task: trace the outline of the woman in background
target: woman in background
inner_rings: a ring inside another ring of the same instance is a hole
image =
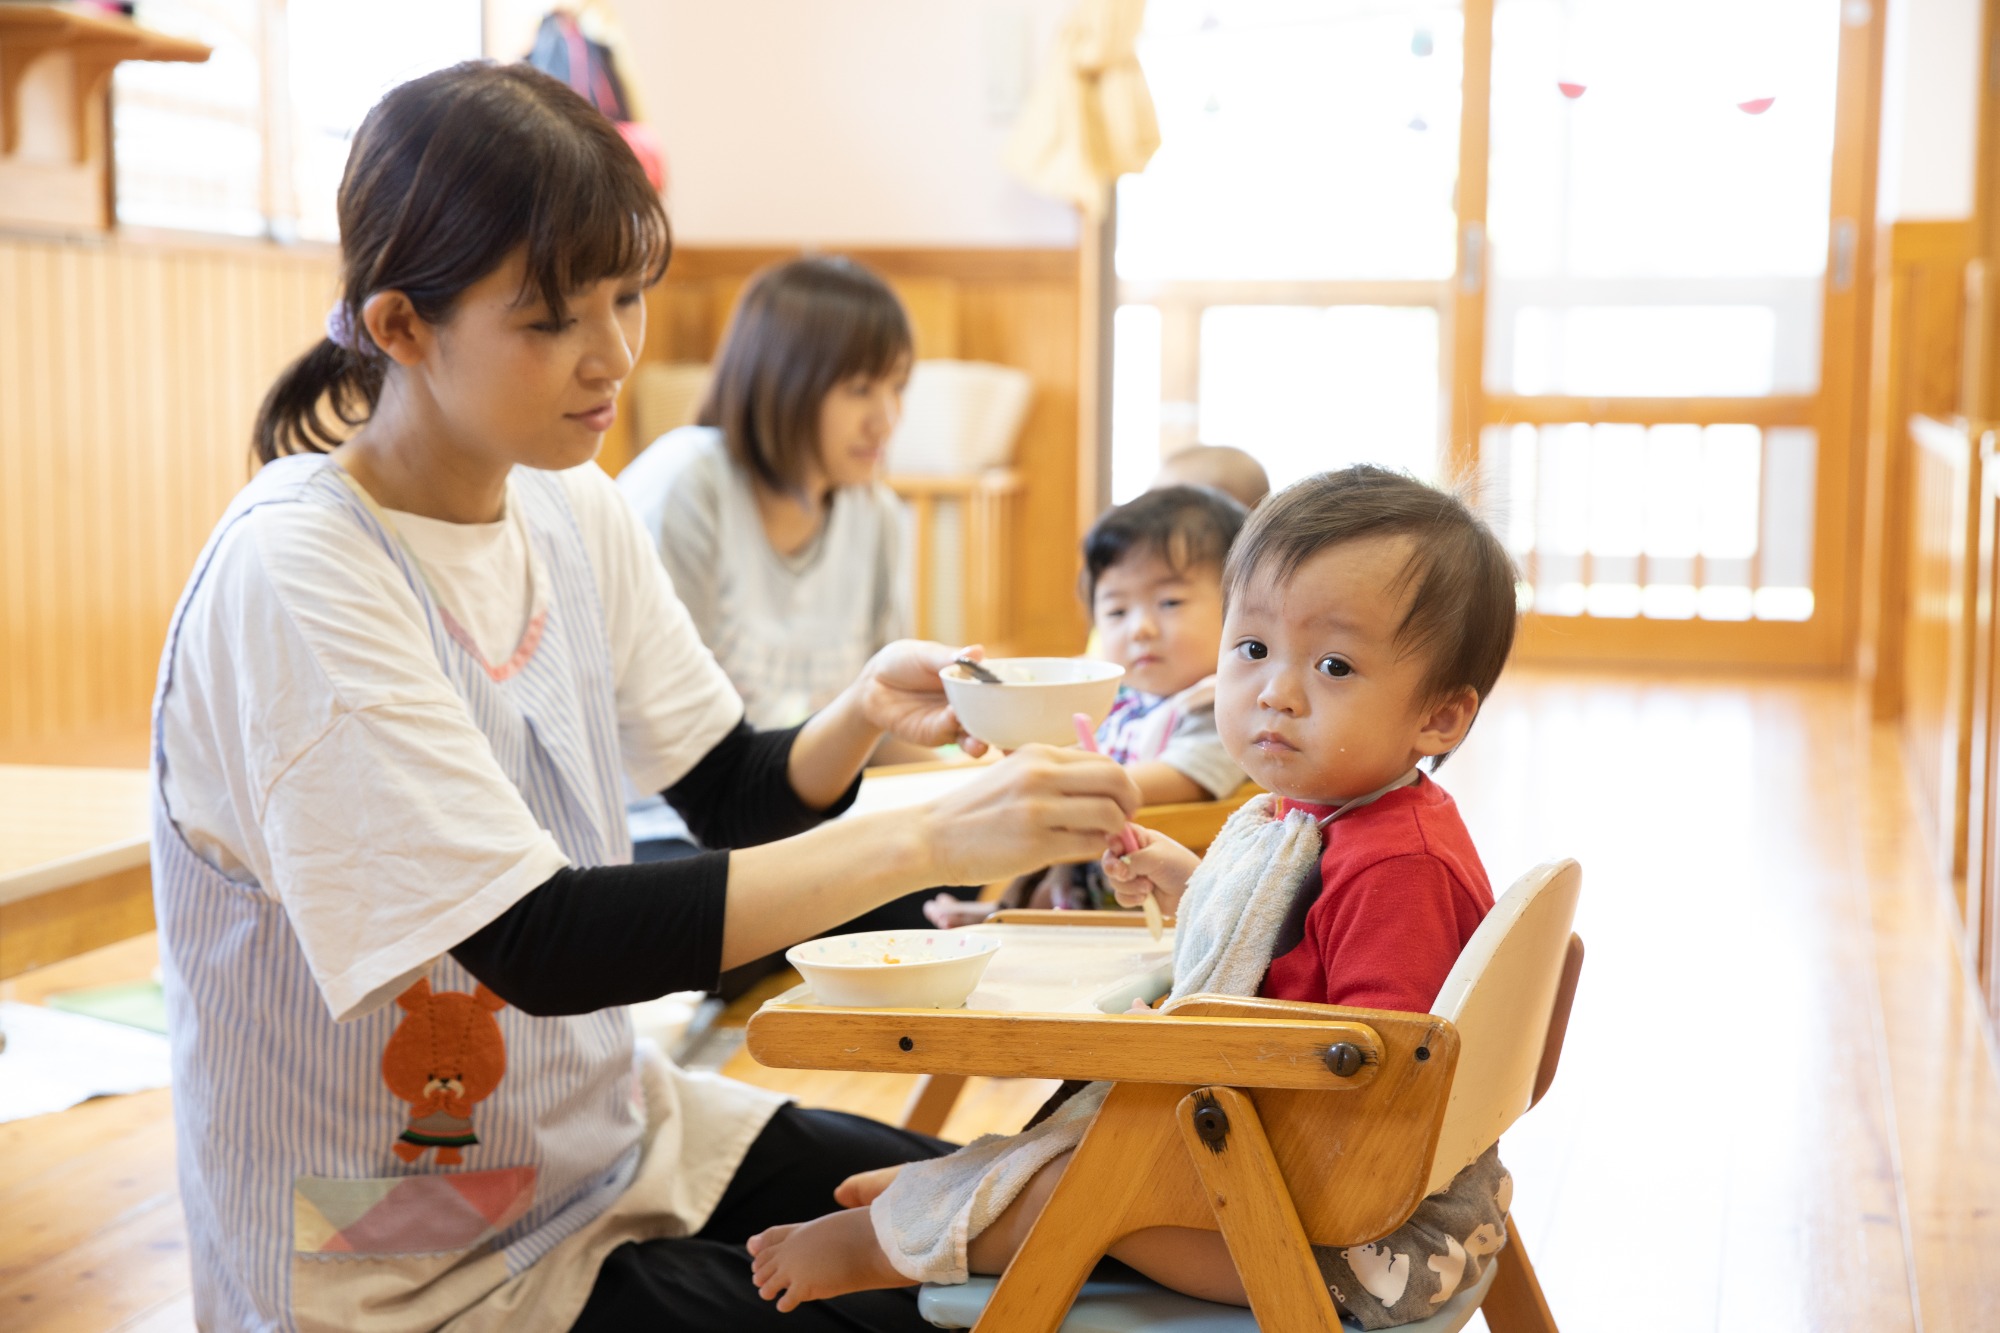
[[[875,652],[910,632],[909,573],[901,504],[880,478],[912,366],[913,338],[903,306],[879,276],[848,258],[807,256],[763,270],[747,285],[731,321],[697,424],[668,432],[626,467],[617,481],[656,545],[677,594],[744,704],[750,725],[768,729],[794,726],[838,696]],[[684,821],[660,797],[648,795],[633,802],[632,831],[639,859],[669,859],[695,851]],[[850,924],[856,929],[924,926],[919,895]],[[876,756],[878,763],[932,758],[932,753],[891,739]]]

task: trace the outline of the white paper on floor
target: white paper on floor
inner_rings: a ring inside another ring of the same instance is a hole
[[[5,1049],[0,1051],[0,1123],[62,1110],[95,1096],[129,1093],[167,1086],[170,1080],[169,1045],[163,1036],[121,1024],[37,1006],[0,1001],[0,1032],[5,1032]]]

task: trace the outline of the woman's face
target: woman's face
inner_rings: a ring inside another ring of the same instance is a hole
[[[595,456],[616,415],[615,399],[638,356],[646,328],[642,281],[638,278],[601,280],[571,294],[560,323],[531,289],[524,294],[525,256],[519,251],[462,293],[449,318],[411,340],[423,348],[414,363],[397,356],[416,389],[429,396],[458,448],[485,456],[492,463],[556,470],[577,466]]]
[[[870,484],[880,475],[889,440],[902,416],[902,398],[910,373],[910,359],[906,356],[881,377],[855,376],[836,384],[822,401],[818,424],[818,464],[822,480],[832,488]]]

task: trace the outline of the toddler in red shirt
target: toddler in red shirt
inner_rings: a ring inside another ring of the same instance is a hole
[[[1261,875],[1237,934],[1259,935],[1244,989],[1263,968],[1262,996],[1427,1013],[1460,951],[1494,901],[1485,873],[1451,799],[1418,765],[1436,769],[1466,737],[1511,648],[1516,616],[1513,567],[1498,540],[1460,501],[1404,475],[1364,466],[1312,477],[1271,498],[1254,514],[1232,551],[1224,577],[1225,620],[1216,687],[1216,726],[1231,757],[1269,794],[1243,807],[1217,839],[1208,864],[1159,833],[1141,829],[1137,851],[1105,854],[1102,869],[1127,906],[1153,893],[1170,912],[1191,889],[1190,910]],[[1491,1149],[1387,1238],[1317,1255],[1342,1312],[1368,1329],[1425,1318],[1477,1273],[1503,1243],[1511,1182]],[[853,1178],[835,1196],[849,1211],[752,1238],[753,1271],[763,1294],[785,1310],[804,1300],[912,1281],[908,1252],[892,1260],[866,1208],[894,1184],[948,1178],[924,1163]],[[1220,1233],[1159,1227],[1123,1238],[1109,1252],[1167,1287],[1209,1300],[1248,1304]],[[1046,1202],[1069,1154],[1060,1153],[1037,1171],[958,1251],[959,1272],[1002,1272]],[[1176,957],[1176,994],[1181,993],[1191,919],[1185,912]],[[1231,865],[1228,858],[1271,845],[1275,834],[1286,840],[1278,855]],[[982,1140],[957,1157],[1011,1150],[1012,1140]],[[1252,868],[1285,865],[1294,885]]]

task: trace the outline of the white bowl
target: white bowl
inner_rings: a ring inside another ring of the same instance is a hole
[[[1001,941],[993,935],[968,931],[864,931],[808,941],[787,949],[786,960],[803,975],[819,1004],[848,1007],[950,1008],[961,1006],[978,982]]]
[[[993,659],[983,664],[1003,679],[1000,685],[978,682],[956,663],[939,672],[948,699],[961,725],[969,734],[1006,752],[1028,744],[1073,745],[1078,742],[1072,717],[1079,712],[1090,716],[1093,727],[1107,715],[1125,670],[1118,665],[1084,658],[1022,658]]]

